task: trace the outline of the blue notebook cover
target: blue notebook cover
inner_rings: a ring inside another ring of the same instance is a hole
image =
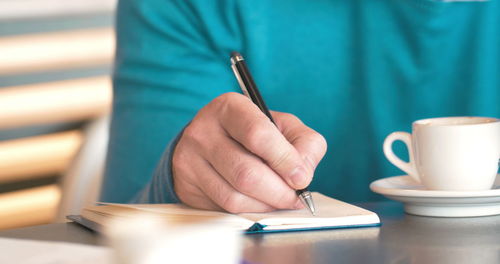
[[[315,228],[292,229],[272,230],[264,230],[265,226],[258,223],[256,223],[244,232],[246,234],[254,234],[271,233],[288,232],[309,231],[326,230],[337,229],[356,228],[377,227],[381,225],[381,223],[366,224],[354,225],[332,226],[319,227]],[[79,215],[67,215],[66,218],[90,230],[98,233],[102,232],[103,227],[97,223],[89,220]]]

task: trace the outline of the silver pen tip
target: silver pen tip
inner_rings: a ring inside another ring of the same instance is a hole
[[[307,206],[312,215],[315,216],[316,214],[316,212],[314,204],[312,200],[312,198],[308,198],[310,199],[305,199]]]
[[[304,192],[302,192],[299,196],[304,205],[306,206],[313,216],[317,215],[316,214],[316,211],[312,197],[311,193],[308,191]]]

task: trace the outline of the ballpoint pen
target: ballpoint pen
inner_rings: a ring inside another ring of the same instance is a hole
[[[230,57],[231,59],[231,67],[235,75],[241,89],[246,96],[250,98],[253,103],[257,105],[262,112],[270,119],[272,123],[276,125],[251,75],[247,67],[243,57],[240,53],[236,52],[232,52]],[[311,214],[315,215],[315,208],[311,193],[307,189],[296,190],[296,193],[305,206],[308,208]]]

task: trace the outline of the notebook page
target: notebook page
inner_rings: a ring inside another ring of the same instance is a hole
[[[243,217],[266,226],[276,226],[283,225],[284,227],[278,229],[299,228],[305,228],[327,226],[335,226],[369,224],[379,223],[380,221],[376,214],[367,210],[326,196],[319,193],[312,193],[316,208],[316,215],[312,216],[310,212],[306,209],[296,210],[283,210],[267,213],[254,213],[238,214]]]
[[[82,212],[82,216],[88,219],[104,225],[105,218],[126,218],[135,217],[139,214],[144,214],[150,217],[160,218],[165,221],[171,224],[180,224],[193,223],[205,221],[215,221],[223,225],[231,226],[239,230],[245,230],[254,224],[253,221],[230,214],[212,211],[193,209],[183,205],[175,204],[106,204],[99,206],[90,206],[85,208]]]
[[[115,207],[127,208],[156,213],[165,214],[191,215],[210,216],[227,216],[232,214],[220,212],[207,210],[195,209],[182,204],[130,204],[108,203],[98,203],[102,205],[107,205]]]

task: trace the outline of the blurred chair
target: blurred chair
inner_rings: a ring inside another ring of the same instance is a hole
[[[0,193],[0,229],[4,229],[46,223],[64,219],[65,215],[78,213],[83,206],[97,200],[106,150],[110,107],[112,99],[110,78],[107,74],[93,76],[74,77],[63,80],[46,81],[0,87],[0,131],[15,131],[15,136],[24,134],[16,132],[33,127],[67,124],[79,124],[61,131],[10,138],[0,141],[0,187],[12,185],[21,186]],[[112,28],[107,27],[88,28],[16,35],[0,36],[0,84],[12,76],[18,78],[26,74],[47,74],[56,75],[60,71],[84,71],[94,67],[109,67],[114,53],[114,34]],[[42,181],[51,177],[56,178],[52,181]],[[39,181],[43,184],[32,184]]]

